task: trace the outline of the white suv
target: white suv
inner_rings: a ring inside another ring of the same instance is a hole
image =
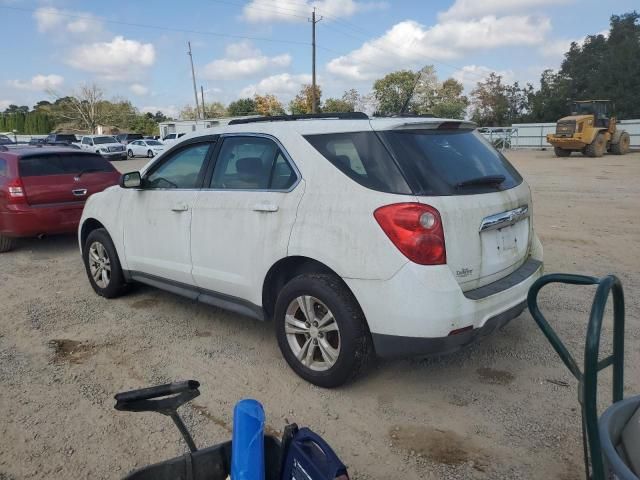
[[[430,118],[399,118],[369,119],[363,114],[347,114],[338,119],[252,119],[188,135],[140,171],[123,175],[120,185],[88,198],[80,225],[79,239],[88,277],[96,293],[110,298],[122,294],[131,282],[141,282],[255,318],[274,321],[279,347],[290,366],[303,378],[324,388],[340,385],[362,370],[373,353],[383,357],[449,353],[500,327],[523,312],[528,288],[542,274],[542,247],[533,229],[530,189],[512,165],[477,133],[471,123]]]

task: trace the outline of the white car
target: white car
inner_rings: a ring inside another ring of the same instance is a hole
[[[98,153],[108,160],[126,159],[127,155],[125,150],[125,146],[118,142],[116,138],[112,136],[102,135],[84,135],[79,145],[82,150]]]
[[[162,141],[165,145],[169,145],[175,143],[181,138],[187,134],[183,133],[170,133],[165,136],[162,140]]]
[[[123,294],[131,282],[140,282],[251,317],[274,322],[279,346],[287,362],[301,377],[319,386],[334,387],[347,381],[364,368],[371,356],[421,356],[452,352],[505,325],[523,311],[529,286],[543,273],[542,246],[533,230],[531,190],[513,166],[476,132],[472,123],[434,118],[373,118],[355,113],[329,119],[282,121],[273,118],[236,121],[229,125],[189,135],[139,171],[123,175],[121,185],[89,197],[79,227],[79,240],[89,280],[97,294],[110,298]]]
[[[127,150],[127,154],[130,159],[137,156],[143,156],[151,158],[163,152],[165,147],[163,143],[156,140],[146,139],[144,140],[136,140],[131,142],[126,146]]]

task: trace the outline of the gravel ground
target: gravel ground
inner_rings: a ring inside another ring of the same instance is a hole
[[[398,478],[411,479],[583,479],[576,383],[526,313],[488,339],[460,353],[439,359],[380,362],[356,383],[337,390],[323,390],[303,382],[284,364],[270,326],[141,285],[124,298],[109,301],[95,295],[88,284],[73,236],[21,241],[17,249],[0,257],[0,479],[118,478],[131,469],[181,454],[186,449],[170,419],[159,415],[115,412],[112,397],[118,391],[192,377],[202,382],[202,395],[182,411],[200,447],[229,439],[233,404],[242,397],[253,396],[265,405],[269,429],[278,433],[290,421],[309,426],[325,436],[348,466],[354,479]],[[603,275],[612,271],[622,278],[627,294],[626,394],[640,391],[640,214],[640,152],[621,157],[555,159],[550,152],[510,152],[509,156],[532,187],[535,204],[535,225],[545,248],[546,270]],[[583,287],[553,289],[544,293],[542,305],[550,320],[580,359],[592,289]],[[138,169],[143,160],[116,163],[121,170]],[[603,377],[603,407],[608,397],[609,375]],[[607,348],[611,331],[607,323],[604,343]]]

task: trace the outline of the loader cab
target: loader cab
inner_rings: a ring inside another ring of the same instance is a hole
[[[594,126],[596,127],[609,128],[610,117],[611,113],[611,102],[608,100],[591,100],[587,101],[576,101],[572,103],[571,109],[572,115],[594,115]]]

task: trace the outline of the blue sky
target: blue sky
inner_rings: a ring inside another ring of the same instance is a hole
[[[370,91],[373,80],[393,70],[434,64],[440,80],[452,76],[462,81],[468,91],[491,70],[501,73],[507,81],[536,82],[543,68],[557,69],[571,40],[582,40],[586,35],[606,31],[610,15],[623,13],[638,7],[637,0],[421,0],[216,0],[148,1],[0,0],[3,47],[0,74],[0,112],[10,103],[32,105],[39,99],[50,99],[47,90],[68,95],[84,83],[94,82],[103,87],[108,98],[126,97],[143,111],[162,110],[174,116],[181,107],[194,102],[186,42],[191,40],[198,86],[203,85],[206,100],[227,102],[256,93],[274,93],[287,103],[303,84],[311,82],[310,24],[307,20],[314,5],[322,19],[317,26],[317,73],[324,97],[341,95],[345,89],[356,88],[364,95]]]

